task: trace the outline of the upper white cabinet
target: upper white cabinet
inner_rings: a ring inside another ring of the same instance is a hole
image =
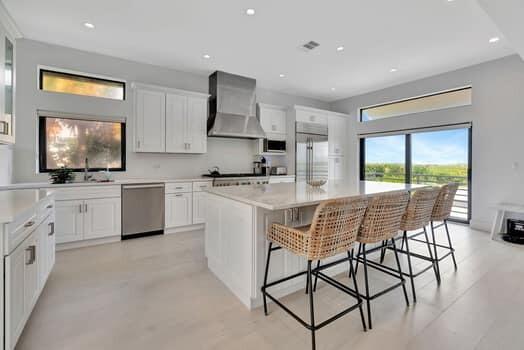
[[[135,83],[134,86],[136,99],[135,108],[135,152],[185,153],[205,153],[207,149],[207,94],[185,91]]]
[[[160,92],[143,90],[136,90],[136,95],[135,142],[135,151],[140,152],[164,152],[166,147],[165,140],[165,135],[166,120],[165,116],[166,100],[166,95]]]
[[[327,111],[320,110],[312,108],[300,106],[295,106],[295,120],[298,122],[303,122],[319,124],[326,125],[328,124],[328,120]]]
[[[259,103],[257,110],[261,125],[263,129],[266,133],[273,134],[286,134],[286,122],[287,110],[285,107],[263,104]]]
[[[15,47],[15,40],[0,23],[0,144],[15,144],[15,105],[14,101],[15,95]]]
[[[328,134],[329,156],[340,156],[344,155],[347,143],[348,125],[348,120],[346,116],[332,114],[328,116]]]

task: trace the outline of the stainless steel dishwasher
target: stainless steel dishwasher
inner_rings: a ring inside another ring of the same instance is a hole
[[[122,185],[122,239],[134,238],[144,236],[164,233],[164,217],[165,187],[163,183],[155,183],[153,184],[136,184]]]

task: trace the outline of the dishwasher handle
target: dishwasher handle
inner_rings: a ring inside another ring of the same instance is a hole
[[[161,188],[165,187],[164,184],[144,184],[142,185],[123,185],[122,188],[125,189],[135,189],[152,188]]]

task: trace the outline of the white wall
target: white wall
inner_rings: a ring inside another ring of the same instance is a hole
[[[36,113],[37,109],[105,116],[127,116],[127,139],[132,140],[133,128],[132,108],[133,102],[128,83],[127,101],[117,101],[80,96],[42,92],[37,87],[37,65],[43,65],[103,75],[125,80],[130,83],[134,81],[201,92],[208,92],[208,77],[120,59],[30,40],[23,39],[17,41],[17,94],[16,98],[17,118],[17,127],[16,144],[14,150],[14,182],[24,182],[45,181],[49,177],[45,174],[37,174],[37,163],[36,159],[37,143]],[[123,173],[116,173],[116,178],[153,176],[160,177],[182,177],[199,175],[206,172],[209,167],[216,165],[223,171],[246,172],[252,171],[253,152],[252,141],[248,140],[209,138],[208,143],[208,153],[203,155],[143,154],[133,153],[129,146],[127,152],[127,171]],[[329,104],[319,101],[258,89],[257,98],[259,102],[287,106],[298,104],[322,108],[327,108]],[[279,160],[273,160],[276,165]]]
[[[495,211],[489,207],[501,201],[515,202],[524,204],[524,138],[522,134],[524,127],[524,62],[516,55],[421,80],[335,102],[330,106],[333,110],[351,114],[351,123],[349,137],[351,143],[350,170],[353,179],[358,179],[359,155],[357,135],[361,133],[374,132],[440,125],[461,122],[473,122],[472,149],[472,227],[488,230]],[[473,102],[471,106],[461,107],[363,123],[358,123],[358,108],[466,85],[473,85]]]

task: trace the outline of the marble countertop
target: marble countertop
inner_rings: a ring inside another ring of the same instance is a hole
[[[366,195],[403,190],[409,190],[426,187],[425,185],[418,185],[362,181],[357,184],[352,184],[342,181],[328,181],[328,183],[319,188],[312,187],[304,182],[245,186],[217,187],[209,188],[207,192],[251,205],[270,210],[279,210],[297,207],[316,205],[325,200],[361,195]]]
[[[42,200],[51,195],[51,193],[45,190],[25,189],[27,190],[18,190],[0,191],[0,224],[10,223],[10,222],[14,221],[17,216],[29,210],[31,210]]]

